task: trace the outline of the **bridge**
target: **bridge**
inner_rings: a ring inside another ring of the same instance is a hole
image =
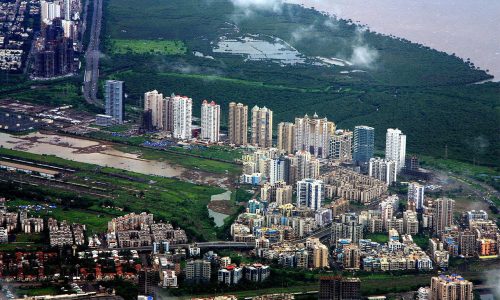
[[[191,246],[199,247],[201,249],[244,249],[249,250],[255,248],[255,242],[245,242],[223,241],[215,241],[213,242],[203,242],[187,244],[175,244],[169,245],[169,249],[177,249],[188,248]],[[148,251],[152,251],[154,246],[150,246],[132,247],[125,247],[107,248],[107,250],[127,250]]]

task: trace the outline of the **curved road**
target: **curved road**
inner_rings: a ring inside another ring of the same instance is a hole
[[[86,62],[83,86],[83,92],[86,102],[92,104],[98,104],[98,100],[96,96],[98,87],[98,83],[99,71],[98,67],[100,51],[99,50],[100,36],[102,17],[102,0],[93,0],[93,10],[90,38],[88,46],[85,55]]]

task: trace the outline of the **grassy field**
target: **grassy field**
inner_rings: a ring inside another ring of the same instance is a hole
[[[388,238],[388,234],[380,233],[367,233],[369,234],[365,234],[364,237],[366,239],[370,239],[374,242],[381,243],[387,243],[389,239]]]
[[[25,296],[25,295],[29,297],[35,296],[52,295],[56,295],[60,294],[60,292],[57,287],[51,286],[22,286],[17,288],[12,291],[16,294],[21,297]]]
[[[111,47],[110,51],[114,54],[124,54],[128,53],[137,54],[147,54],[170,55],[183,55],[187,52],[187,48],[182,41],[158,40],[142,40],[120,39],[112,39],[110,42]]]
[[[99,231],[103,229],[109,219],[116,215],[132,211],[137,212],[148,211],[154,214],[156,218],[171,222],[175,225],[185,229],[190,236],[200,240],[211,240],[216,239],[217,231],[212,220],[208,215],[207,205],[210,200],[211,195],[222,193],[222,189],[214,187],[193,184],[174,179],[150,176],[109,168],[96,168],[92,165],[68,161],[54,157],[31,154],[12,150],[0,149],[0,154],[7,153],[12,156],[74,168],[78,171],[66,180],[77,183],[98,184],[106,189],[107,193],[113,199],[106,199],[70,190],[62,190],[58,188],[41,186],[36,187],[24,186],[20,189],[11,186],[0,188],[0,195],[9,198],[18,198],[28,200],[55,202],[58,208],[51,211],[50,215],[60,219],[66,219],[71,222],[80,222],[89,226],[89,229]],[[102,206],[109,206],[124,209],[121,213],[114,209],[106,209]]]

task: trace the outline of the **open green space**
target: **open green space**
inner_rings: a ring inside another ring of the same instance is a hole
[[[60,294],[60,292],[58,288],[54,286],[30,286],[26,285],[28,286],[21,286],[14,289],[14,293],[21,297],[27,296],[30,297],[38,296],[51,295],[56,295]]]
[[[0,149],[0,154],[7,153],[8,155],[41,162],[53,163],[59,166],[73,168],[78,171],[64,179],[71,182],[84,183],[101,187],[107,191],[108,199],[72,190],[65,190],[51,186],[32,186],[9,183],[0,183],[0,196],[15,199],[21,199],[36,202],[51,202],[57,204],[57,208],[46,214],[59,219],[65,219],[71,222],[78,222],[88,225],[91,230],[100,231],[104,229],[108,220],[117,215],[129,212],[141,212],[146,211],[154,214],[157,219],[162,219],[182,228],[192,237],[198,240],[214,240],[217,236],[217,230],[213,221],[208,215],[207,205],[212,195],[221,193],[225,190],[214,187],[192,184],[175,179],[144,175],[111,168],[99,168],[93,165],[74,162],[51,156],[38,155],[12,150]]]
[[[115,54],[124,54],[128,53],[137,54],[148,54],[171,55],[182,55],[187,52],[187,48],[182,41],[158,40],[144,40],[122,39],[113,39],[109,42],[111,47],[110,51]]]
[[[367,233],[369,234],[365,234],[364,237],[366,239],[370,239],[374,242],[381,243],[387,243],[389,239],[388,236],[388,234],[380,233]]]
[[[428,167],[456,174],[462,177],[467,177],[487,184],[500,191],[500,167],[491,167],[479,165],[448,159],[442,159],[425,156],[421,158],[421,165],[424,167]],[[469,181],[468,183],[480,189],[482,188],[475,183]]]

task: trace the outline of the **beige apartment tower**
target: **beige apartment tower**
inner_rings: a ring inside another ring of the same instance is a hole
[[[165,101],[163,97],[163,94],[158,92],[157,90],[153,90],[145,93],[144,96],[144,111],[151,111],[152,126],[158,130],[163,130],[165,126],[164,122],[165,108]]]
[[[231,102],[229,105],[229,142],[237,146],[247,145],[248,141],[248,106],[244,105],[240,103]]]
[[[454,200],[449,198],[444,197],[442,198],[438,198],[434,203],[435,210],[434,211],[434,220],[433,229],[436,235],[440,235],[444,232],[445,228],[450,227],[453,223],[453,213],[455,202]]]
[[[255,105],[252,110],[252,119],[251,124],[252,128],[252,135],[251,142],[253,146],[264,148],[268,148],[272,147],[272,136],[273,116],[273,112],[265,106],[261,108]]]
[[[295,125],[293,123],[289,122],[282,122],[278,124],[278,133],[277,148],[280,150],[284,151],[286,153],[293,153],[294,149],[294,147]]]
[[[452,274],[454,275],[440,275],[436,277],[432,277],[431,282],[431,288],[429,300],[473,300],[473,285],[471,281],[466,280],[460,275]]]

